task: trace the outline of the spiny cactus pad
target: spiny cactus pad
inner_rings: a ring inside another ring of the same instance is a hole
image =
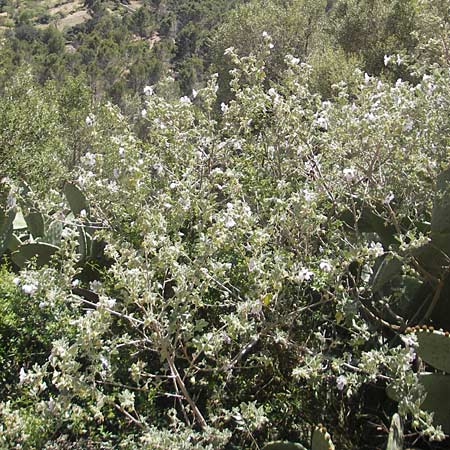
[[[31,235],[35,238],[39,237],[43,237],[45,233],[45,228],[44,221],[43,217],[41,213],[37,211],[32,211],[24,217],[26,223]]]
[[[71,210],[75,216],[79,216],[84,209],[87,213],[89,208],[85,195],[82,191],[75,185],[71,183],[66,183],[64,190],[65,195],[68,202]]]
[[[448,434],[450,431],[450,405],[448,400],[450,399],[450,376],[444,374],[424,373],[419,375],[420,383],[425,387],[426,397],[421,406],[422,409],[434,413],[434,423],[442,426],[443,431]]]
[[[423,328],[416,328],[411,330],[417,337],[418,346],[417,351],[418,356],[434,368],[450,373],[450,337],[448,332],[436,331],[431,328]]]
[[[15,264],[21,268],[25,266],[26,263],[36,257],[36,263],[38,267],[42,266],[49,263],[51,258],[59,249],[58,247],[45,243],[41,242],[42,243],[31,243],[23,245],[15,252],[11,256]]]

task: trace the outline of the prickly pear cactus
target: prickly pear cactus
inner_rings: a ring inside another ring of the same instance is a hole
[[[447,373],[439,373],[423,372],[418,374],[420,383],[423,387],[426,394],[425,398],[421,405],[422,410],[434,413],[434,421],[436,425],[441,425],[445,433],[450,433],[450,407],[448,399],[450,399],[450,334],[446,332],[434,330],[433,327],[424,327],[416,327],[407,329],[407,332],[413,334],[417,340],[417,346],[416,351],[418,356],[429,365],[437,369]],[[396,391],[390,387],[387,387],[387,395],[396,401],[400,400]]]
[[[51,258],[59,249],[58,247],[42,242],[38,243],[32,243],[21,245],[18,250],[12,253],[11,257],[13,261],[17,266],[21,268],[25,266],[28,261],[35,260],[37,267],[41,267],[50,263]]]
[[[13,225],[16,214],[16,210],[15,205],[11,204],[11,200],[9,197],[9,188],[3,184],[0,187],[0,256],[4,253],[8,247],[8,244],[13,232]]]
[[[418,356],[428,364],[439,370],[446,372],[450,374],[450,334],[446,332],[434,330],[432,327],[423,327],[419,328],[415,328],[407,331],[413,332],[417,338],[418,348],[416,349]]]
[[[34,238],[43,237],[45,233],[45,228],[44,219],[42,215],[39,211],[32,211],[24,217],[27,227],[31,234]]]
[[[84,194],[75,184],[71,183],[66,183],[64,190],[65,195],[68,202],[71,210],[75,216],[79,216],[83,210],[88,214],[89,208],[86,198]]]

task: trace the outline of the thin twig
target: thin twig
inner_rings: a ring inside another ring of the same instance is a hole
[[[187,390],[182,378],[179,373],[173,358],[171,354],[167,351],[166,359],[173,376],[185,399],[189,404],[192,410],[194,415],[202,429],[206,428],[207,424],[204,418]]]

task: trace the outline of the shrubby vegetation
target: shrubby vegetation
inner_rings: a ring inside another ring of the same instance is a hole
[[[319,2],[253,0],[224,15],[219,2],[151,2],[151,8],[121,19],[93,4],[98,15],[77,32],[80,45],[72,57],[78,62],[61,77],[42,76],[41,46],[24,67],[13,56],[32,47],[14,48],[18,33],[1,47],[12,66],[4,68],[0,114],[1,131],[0,290],[1,329],[0,448],[35,449],[78,448],[219,449],[262,448],[271,441],[291,441],[316,450],[319,441],[340,449],[399,448],[404,433],[405,447],[447,449],[450,425],[444,399],[448,388],[448,335],[417,325],[448,329],[448,240],[450,96],[448,54],[448,5],[442,0],[384,2],[354,1]],[[120,59],[136,55],[136,66],[150,64],[143,53],[134,55],[128,33],[151,33],[158,27],[174,37],[176,57],[170,61],[154,52],[152,61],[165,69],[152,79],[148,68],[122,93],[111,92]],[[219,12],[218,28],[209,21]]]

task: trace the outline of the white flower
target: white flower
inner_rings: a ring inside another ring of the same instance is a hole
[[[20,278],[16,277],[13,279],[13,284],[17,286],[20,284]]]
[[[109,362],[106,356],[102,355],[101,354],[99,358],[103,369],[105,370],[109,368]]]
[[[86,117],[85,122],[87,126],[91,126],[93,125],[95,120],[95,116],[92,114],[90,114]]]
[[[273,43],[269,43],[268,47],[271,49],[275,48],[274,47],[274,44]]]
[[[413,126],[413,122],[411,120],[407,120],[409,121],[406,121],[403,127],[403,131],[407,132],[408,131],[412,130]]]
[[[192,91],[192,98],[195,99],[197,97],[198,93],[198,91],[194,89]]]
[[[118,152],[119,156],[123,157],[125,153],[125,149],[123,147],[119,147],[119,148]]]
[[[25,382],[26,378],[26,373],[24,368],[23,367],[20,369],[19,376],[19,384],[23,384]]]
[[[227,111],[228,107],[223,101],[221,104],[221,110],[223,113]]]
[[[48,402],[47,405],[50,412],[52,412],[54,409],[56,405],[55,401],[51,398]]]
[[[78,279],[74,279],[72,282],[72,287],[76,287],[80,284],[80,280]]]
[[[80,212],[80,217],[85,218],[87,217],[87,213],[85,209],[82,209]]]
[[[376,257],[382,256],[384,253],[384,249],[381,243],[379,242],[376,243],[372,241],[369,246],[369,255]]]
[[[354,180],[356,176],[357,173],[356,170],[352,167],[348,168],[343,169],[343,173],[344,179],[348,182],[350,182]]]
[[[303,189],[304,198],[307,203],[309,203],[313,201],[315,199],[316,195],[315,193],[306,189]]]
[[[319,128],[326,130],[328,129],[328,122],[326,118],[324,117],[319,117],[318,119],[317,117],[316,123]]]
[[[263,31],[262,36],[264,38],[268,38],[269,36],[269,34],[265,31]]]
[[[230,47],[228,48],[224,51],[224,55],[229,55],[235,52],[233,51],[235,50],[234,47]]]
[[[225,223],[225,227],[227,228],[231,228],[235,226],[236,224],[236,223],[232,217],[228,217]]]
[[[189,97],[185,96],[184,96],[180,98],[180,103],[187,104],[191,103],[191,101]]]
[[[301,268],[298,273],[297,278],[300,281],[309,281],[312,277],[314,274],[314,273],[305,268]]]
[[[391,57],[387,55],[384,55],[384,65],[387,66],[390,61]]]
[[[389,192],[389,194],[387,194],[383,201],[384,204],[390,204],[391,202],[395,197],[393,193],[391,192],[393,191]]]
[[[102,283],[100,281],[96,280],[95,280],[91,282],[90,283],[90,290],[94,292],[98,293],[102,286]]]
[[[154,92],[153,87],[148,85],[144,87],[143,91],[145,95],[149,96],[153,94]]]
[[[84,161],[90,166],[94,166],[96,162],[96,156],[93,154],[89,152],[87,152],[84,156]]]
[[[347,384],[347,378],[343,375],[341,375],[337,377],[336,380],[338,390],[342,391],[345,387]]]
[[[147,111],[146,109],[142,109],[141,113],[141,117],[144,118],[148,117],[147,116]]]
[[[248,264],[248,268],[251,273],[254,269],[255,271],[256,265],[255,260],[253,258],[249,260]]]
[[[332,266],[331,265],[328,261],[324,260],[322,260],[319,265],[319,267],[322,271],[326,272],[330,272],[332,270]]]
[[[403,60],[400,55],[397,55],[397,57],[396,61],[397,65],[401,65],[403,62]]]
[[[163,173],[164,169],[163,165],[159,163],[155,163],[157,164],[154,164],[153,168],[159,176],[160,175]]]
[[[270,88],[268,91],[269,96],[275,96],[277,93],[275,89],[274,88]]]
[[[294,66],[299,64],[300,63],[300,59],[293,56],[294,55],[289,54],[287,56],[286,54],[285,61],[286,63],[291,65]]]
[[[31,296],[37,291],[38,287],[36,284],[32,283],[22,285],[22,291],[26,294]]]

